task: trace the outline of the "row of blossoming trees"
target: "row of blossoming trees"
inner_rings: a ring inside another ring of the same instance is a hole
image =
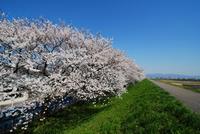
[[[10,105],[9,100],[12,104],[24,100],[19,104],[26,104],[26,107],[33,102],[43,103],[46,98],[50,101],[55,99],[58,96],[69,96],[78,101],[94,101],[111,96],[120,95],[126,91],[126,86],[130,83],[142,80],[144,78],[143,71],[131,60],[126,57],[124,53],[112,48],[112,42],[108,39],[104,38],[100,35],[95,36],[87,32],[79,30],[73,27],[62,24],[58,25],[44,19],[35,20],[21,19],[15,19],[11,20],[1,17],[0,22],[0,107],[3,105]]]
[[[17,19],[11,20],[4,18],[0,19],[0,91],[12,92],[23,91],[28,92],[29,97],[28,101],[33,100],[42,101],[47,97],[63,96],[64,95],[71,96],[78,100],[90,100],[99,99],[106,96],[119,95],[126,91],[125,86],[132,82],[138,81],[144,78],[143,72],[133,61],[129,59],[121,52],[113,48],[110,40],[106,39],[99,35],[95,36],[89,33],[82,31],[70,26],[53,24],[49,21],[44,19],[38,20]],[[4,95],[1,99],[8,99],[13,96],[8,96]]]

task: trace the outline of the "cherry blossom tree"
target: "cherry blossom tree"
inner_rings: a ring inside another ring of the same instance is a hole
[[[10,20],[6,18],[4,13],[0,13],[0,83],[0,107],[3,105],[9,105],[13,106],[17,103],[27,107],[32,107],[34,102],[44,103],[46,99],[52,101],[59,97],[71,97],[78,101],[93,101],[112,96],[119,96],[126,91],[126,86],[131,83],[144,79],[144,75],[143,70],[139,67],[122,52],[112,47],[112,41],[99,35],[92,35],[91,33],[77,29],[71,26],[63,24],[54,24],[48,20],[44,19],[31,20],[25,19],[16,19]]]
[[[9,20],[3,17],[0,20],[0,75],[0,92],[5,92],[2,98],[1,94],[1,101],[13,98],[8,94],[19,92],[27,92],[29,101],[35,100],[40,101],[47,97],[64,96],[71,96],[79,100],[92,100],[108,96],[119,95],[126,91],[126,87],[129,83],[141,80],[144,78],[143,72],[134,62],[129,59],[121,51],[112,48],[112,41],[103,37],[100,35],[95,36],[90,33],[79,30],[71,26],[54,24],[48,20],[42,19],[37,20],[17,19]]]
[[[71,96],[79,100],[85,100],[99,98],[110,95],[119,95],[126,91],[125,86],[131,82],[139,81],[144,78],[143,72],[134,62],[129,59],[121,52],[113,48],[111,41],[99,35],[95,36],[89,33],[84,32],[70,26],[53,24],[49,21],[44,19],[38,20],[18,19],[10,20],[3,18],[0,22],[0,63],[1,91],[12,92],[22,91],[27,91],[29,95],[29,100],[35,99],[42,100],[46,97],[62,96],[64,95]]]

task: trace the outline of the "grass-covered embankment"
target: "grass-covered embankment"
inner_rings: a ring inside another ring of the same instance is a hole
[[[179,102],[172,97],[167,93],[158,87],[148,80],[144,80],[134,86],[132,85],[128,87],[128,93],[123,94],[121,98],[112,98],[107,106],[101,106],[100,104],[94,105],[83,105],[77,104],[71,107],[67,108],[60,112],[59,112],[52,116],[48,117],[45,121],[41,122],[34,122],[30,127],[28,132],[38,134],[52,134],[56,133],[75,134],[97,134],[95,133],[104,134],[117,134],[146,133],[187,133],[185,134],[194,133],[200,133],[200,116],[191,112],[191,111],[187,109]]]

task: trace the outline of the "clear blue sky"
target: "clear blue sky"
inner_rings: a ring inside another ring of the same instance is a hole
[[[94,33],[100,32],[105,36],[114,39],[114,47],[125,51],[129,57],[135,59],[138,64],[144,69],[146,73],[174,73],[183,74],[200,75],[200,0],[0,0],[0,9],[7,13],[8,16],[13,17],[22,17],[35,18],[42,16],[51,20],[57,23],[59,19],[80,28],[85,28]]]

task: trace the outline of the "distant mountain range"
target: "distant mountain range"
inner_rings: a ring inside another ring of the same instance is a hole
[[[175,74],[166,74],[157,73],[153,74],[147,74],[146,77],[148,78],[157,79],[155,78],[164,79],[197,79],[195,80],[200,79],[200,76],[194,75],[189,75]]]

